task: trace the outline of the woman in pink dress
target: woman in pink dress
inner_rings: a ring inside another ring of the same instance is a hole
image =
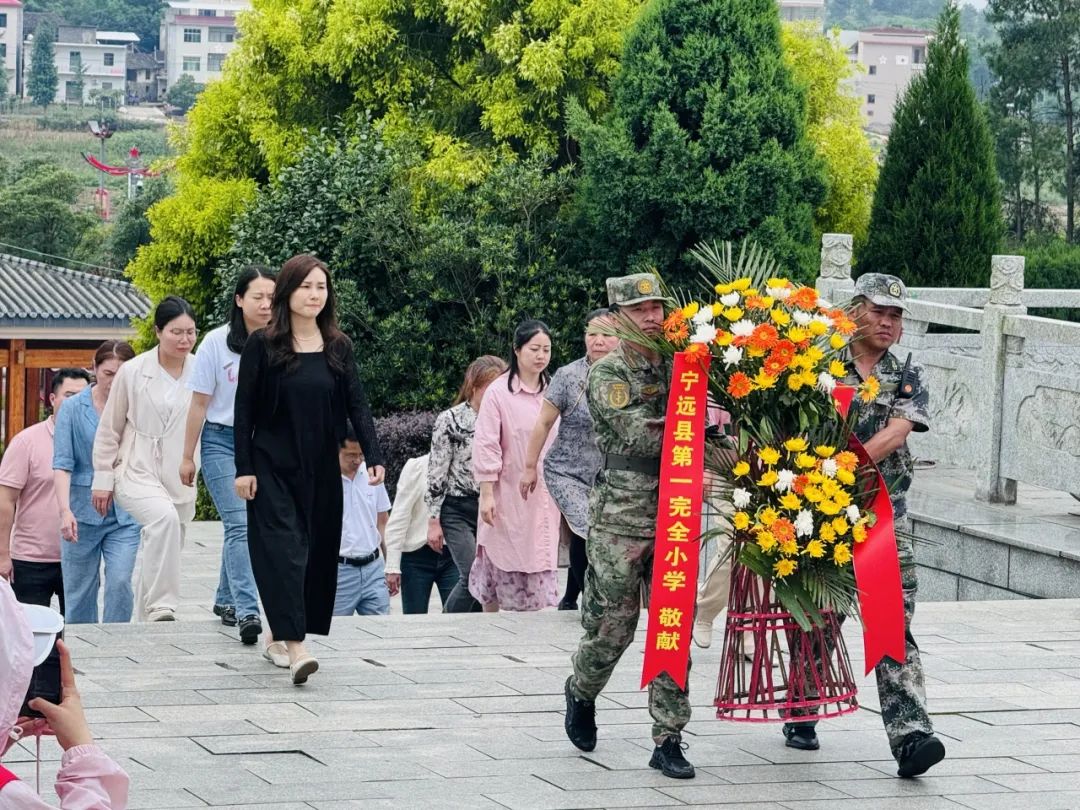
[[[494,380],[485,393],[477,416],[473,449],[473,471],[480,488],[477,554],[469,579],[469,589],[488,613],[503,609],[517,611],[538,610],[558,604],[557,564],[560,514],[540,475],[534,494],[526,501],[519,496],[519,482],[524,471],[527,443],[543,403],[543,390],[547,383],[551,349],[550,329],[541,321],[531,320],[520,323],[515,332],[509,371]],[[553,430],[540,456],[542,460],[554,435]]]

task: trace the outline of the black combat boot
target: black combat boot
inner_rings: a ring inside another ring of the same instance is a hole
[[[820,746],[814,726],[807,725],[785,723],[783,727],[783,733],[786,739],[786,746],[802,750],[818,750]]]
[[[595,721],[595,702],[575,698],[571,690],[571,676],[567,680],[565,685],[566,711],[564,723],[566,733],[570,741],[580,750],[588,752],[595,750],[597,740],[597,729]]]
[[[655,748],[649,763],[650,767],[661,770],[665,776],[677,779],[689,779],[695,777],[695,769],[686,759],[683,752],[687,747],[682,741],[680,735],[671,735],[665,739],[663,743]]]
[[[921,732],[912,732],[904,740],[900,748],[898,759],[898,777],[912,777],[921,775],[934,765],[943,760],[945,756],[945,749],[943,744],[937,737]]]

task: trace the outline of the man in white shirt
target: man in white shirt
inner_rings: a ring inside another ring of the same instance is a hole
[[[339,451],[339,462],[342,476],[343,496],[342,536],[338,562],[337,590],[334,609],[334,616],[369,615],[388,615],[390,607],[385,572],[385,547],[384,534],[391,504],[384,485],[370,486],[362,452],[351,426]]]

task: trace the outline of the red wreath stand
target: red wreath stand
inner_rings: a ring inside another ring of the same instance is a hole
[[[722,719],[746,722],[777,722],[804,715],[827,719],[857,710],[857,689],[837,616],[831,612],[823,612],[824,624],[804,631],[776,599],[771,583],[735,562],[731,581],[723,651],[716,700],[717,716]],[[736,560],[743,545],[753,539],[739,532],[734,539],[733,555]]]

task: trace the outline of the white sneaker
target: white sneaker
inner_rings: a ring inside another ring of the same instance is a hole
[[[282,668],[290,668],[290,659],[284,642],[275,641],[265,647],[262,654],[265,659],[271,662],[276,666]]]
[[[713,624],[700,621],[695,621],[692,633],[694,643],[701,648],[709,648],[711,645],[713,630]]]
[[[147,617],[147,621],[152,622],[169,622],[176,621],[175,613],[172,609],[166,608],[161,608],[150,612]]]

